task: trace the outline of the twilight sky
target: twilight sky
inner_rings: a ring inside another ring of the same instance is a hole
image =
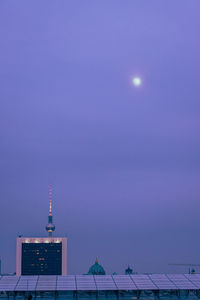
[[[107,273],[123,273],[128,263],[137,272],[187,272],[187,268],[169,267],[168,262],[200,263],[200,220],[199,216],[200,208],[200,43],[199,33],[200,25],[200,0],[194,0],[150,0],[53,0],[0,0],[0,163],[1,201],[0,219],[1,237],[0,252],[3,272],[15,272],[15,240],[18,233],[27,236],[44,236],[48,212],[48,197],[49,183],[54,184],[53,205],[56,236],[68,235],[68,270],[70,274],[85,274],[97,256]],[[140,88],[135,88],[130,81],[135,74],[141,76],[143,83]]]

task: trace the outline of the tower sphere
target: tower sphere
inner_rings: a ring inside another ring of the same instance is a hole
[[[53,233],[51,232],[55,231],[55,225],[51,223],[50,223],[46,225],[46,231],[49,233]]]

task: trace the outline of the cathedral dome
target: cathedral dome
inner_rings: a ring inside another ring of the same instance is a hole
[[[105,271],[101,265],[99,264],[97,259],[96,258],[95,264],[93,264],[90,268],[88,272],[88,275],[105,275]]]

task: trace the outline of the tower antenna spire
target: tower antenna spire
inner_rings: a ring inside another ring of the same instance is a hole
[[[51,236],[52,238],[52,234],[55,229],[55,225],[53,223],[52,208],[52,186],[50,183],[49,194],[49,208],[48,223],[46,227],[46,231],[48,232],[50,238]]]
[[[49,216],[52,216],[52,186],[50,183],[49,196]]]

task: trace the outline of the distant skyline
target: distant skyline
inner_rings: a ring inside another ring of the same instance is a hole
[[[0,156],[1,207],[0,216],[1,239],[0,254],[3,272],[15,272],[16,238],[19,233],[25,236],[47,236],[45,229],[47,221],[49,201],[49,185],[53,184],[53,212],[56,229],[53,236],[68,236],[68,274],[85,274],[97,257],[107,273],[123,273],[129,264],[134,271],[163,273],[178,272],[187,272],[188,268],[168,267],[169,262],[200,263],[200,242],[198,238],[200,230],[199,212],[200,208],[200,100],[199,52],[200,0],[187,1],[133,0],[104,0],[93,2],[88,0],[30,1],[1,0],[0,5]],[[133,86],[133,77],[141,78],[141,86]]]

